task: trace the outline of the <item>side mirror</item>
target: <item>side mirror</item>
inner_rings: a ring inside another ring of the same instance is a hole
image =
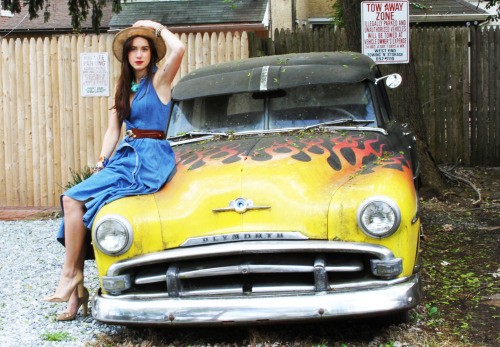
[[[396,73],[395,73],[390,75],[384,76],[375,80],[375,84],[378,84],[379,81],[385,79],[386,81],[386,86],[391,89],[396,88],[401,84],[402,80],[402,76]]]

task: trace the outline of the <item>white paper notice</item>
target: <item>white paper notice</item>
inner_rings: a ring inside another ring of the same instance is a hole
[[[361,3],[362,53],[368,56],[379,64],[404,63],[409,63],[409,8],[408,1],[366,1]]]
[[[81,53],[80,58],[80,73],[81,93],[82,97],[90,97],[109,96],[109,63],[108,52],[104,53]]]

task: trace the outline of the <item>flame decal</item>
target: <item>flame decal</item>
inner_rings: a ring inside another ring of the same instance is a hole
[[[326,160],[327,164],[335,171],[340,171],[350,167],[364,168],[362,174],[372,173],[375,166],[402,171],[410,167],[410,163],[402,154],[383,150],[391,146],[387,142],[385,137],[360,135],[344,135],[330,138],[325,136],[312,136],[306,139],[300,139],[299,137],[263,138],[230,142],[225,141],[219,142],[210,142],[208,148],[199,144],[183,146],[175,149],[177,167],[177,171],[183,168],[194,170],[203,166],[209,161],[218,160],[223,164],[228,164],[248,159],[256,161],[265,161],[282,158],[289,157],[302,162],[308,162],[312,160]],[[264,148],[255,148],[262,144]]]

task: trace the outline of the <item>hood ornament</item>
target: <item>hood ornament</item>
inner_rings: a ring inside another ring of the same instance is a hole
[[[243,213],[247,211],[247,210],[260,209],[268,209],[272,207],[270,206],[255,206],[252,200],[246,199],[242,197],[237,198],[237,199],[230,201],[228,207],[224,208],[213,209],[213,212],[223,212],[234,211],[238,213]]]

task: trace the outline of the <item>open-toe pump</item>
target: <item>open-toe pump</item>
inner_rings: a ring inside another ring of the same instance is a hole
[[[88,288],[83,287],[83,294],[81,298],[79,295],[78,301],[78,305],[75,312],[58,312],[57,317],[56,315],[56,320],[61,321],[68,321],[73,320],[75,319],[77,314],[80,307],[82,307],[82,313],[85,317],[88,313],[88,309],[89,293],[87,289]]]
[[[76,275],[73,279],[71,286],[68,291],[64,296],[59,296],[61,297],[56,296],[55,293],[52,294],[43,299],[44,301],[49,302],[65,302],[69,301],[69,299],[76,287],[78,291],[78,296],[79,298],[83,297],[84,293],[83,280],[83,273],[79,270]]]

